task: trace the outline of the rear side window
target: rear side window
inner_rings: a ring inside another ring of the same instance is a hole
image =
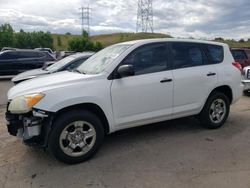
[[[42,58],[40,57],[45,57],[47,55],[45,53],[41,52],[36,52],[37,57]]]
[[[18,54],[20,58],[37,58],[37,53],[35,52],[23,51],[19,51]]]
[[[232,50],[232,54],[235,60],[240,60],[247,59],[245,52],[242,50]]]
[[[217,45],[205,44],[206,52],[209,58],[210,58],[210,62],[214,64],[221,63],[223,61],[224,57],[224,51],[222,46]]]
[[[191,43],[187,43],[175,42],[177,43],[172,43],[171,51],[173,63],[173,65],[175,69],[180,68],[190,67],[194,66],[198,66],[202,65],[206,63],[206,58],[202,49],[201,49],[199,44]]]

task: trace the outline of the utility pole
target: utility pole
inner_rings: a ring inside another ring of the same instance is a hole
[[[152,34],[154,30],[153,25],[153,0],[138,0],[138,4],[137,19],[136,32],[148,32],[148,30],[152,32]]]
[[[87,7],[83,7],[83,6],[79,8],[81,12],[81,30],[83,33],[84,29],[89,35],[90,33],[90,28],[89,23],[90,25],[89,19],[90,21],[90,11],[89,4]]]

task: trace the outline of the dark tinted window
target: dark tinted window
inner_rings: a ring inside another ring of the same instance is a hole
[[[9,52],[5,52],[0,55],[0,59],[3,60],[18,59],[19,57],[17,52],[15,51],[7,51]]]
[[[123,64],[132,64],[134,68],[135,74],[136,75],[157,72],[161,71],[166,70],[167,66],[167,58],[166,45],[164,44],[151,44],[153,45],[149,45],[142,47],[141,47],[128,56],[124,61]]]
[[[54,61],[55,60],[54,57],[53,57],[48,53],[47,52],[42,55],[46,57],[44,57],[46,61]]]
[[[72,70],[73,70],[82,64],[87,58],[83,59],[82,59],[72,62],[74,63],[70,63],[70,65],[66,67],[65,68],[65,69]]]
[[[232,54],[235,60],[238,60],[247,59],[245,52],[242,50],[232,50]]]
[[[37,58],[38,56],[37,52],[27,51],[19,51],[18,54],[20,58]]]
[[[174,68],[183,68],[187,67],[198,66],[204,64],[206,59],[204,54],[202,50],[198,44],[188,43],[182,43],[178,42],[176,43],[172,43],[171,54],[172,54],[173,64]]]
[[[214,64],[219,63],[221,63],[223,61],[224,57],[224,52],[223,47],[218,45],[213,45],[207,44],[205,45],[204,45],[206,49],[206,51],[210,59],[210,62]]]
[[[35,52],[37,53],[37,57],[42,58],[40,57],[45,57],[47,55],[45,53],[41,52]]]

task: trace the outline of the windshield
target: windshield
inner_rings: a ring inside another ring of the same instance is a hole
[[[128,48],[132,45],[128,44],[121,44],[119,45],[114,45],[106,48],[97,53],[85,61],[85,63],[79,66],[79,67],[76,69],[82,73],[87,74],[98,74],[105,70],[107,66],[111,64],[113,61],[115,59],[121,54]]]
[[[48,67],[45,69],[51,72],[57,71],[59,69],[63,67],[76,58],[69,56],[67,57],[66,57],[62,59]]]

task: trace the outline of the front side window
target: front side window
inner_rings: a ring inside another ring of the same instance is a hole
[[[206,60],[205,56],[202,50],[198,44],[175,42],[177,43],[172,43],[171,47],[171,51],[173,63],[173,66],[175,69],[202,65],[205,64]]]
[[[135,75],[138,75],[163,71],[167,69],[167,54],[166,45],[164,44],[151,44],[153,45],[148,45],[141,47],[130,54],[123,62],[123,64],[129,64],[133,65]]]

